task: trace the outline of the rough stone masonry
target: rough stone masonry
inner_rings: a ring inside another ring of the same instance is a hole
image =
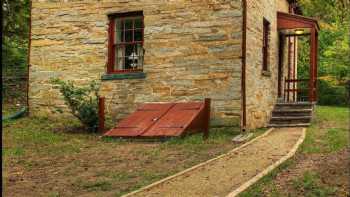
[[[85,84],[92,80],[101,80],[101,76],[106,73],[107,52],[108,44],[108,22],[107,13],[115,13],[133,11],[143,11],[145,28],[144,33],[144,47],[145,51],[143,71],[147,76],[142,79],[102,80],[100,94],[106,96],[107,115],[116,121],[124,117],[135,109],[138,104],[146,102],[198,101],[208,97],[212,99],[212,126],[235,126],[239,124],[241,109],[241,55],[242,33],[242,7],[241,0],[109,0],[100,1],[96,0],[83,1],[75,0],[33,0],[32,9],[32,40],[30,62],[30,88],[29,97],[31,112],[36,113],[42,112],[50,113],[52,107],[65,107],[57,91],[53,89],[49,81],[53,77],[58,77],[65,80],[71,80],[78,84]]]

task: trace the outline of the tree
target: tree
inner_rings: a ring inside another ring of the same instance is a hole
[[[319,20],[321,28],[319,35],[319,76],[331,76],[337,78],[339,83],[343,83],[349,78],[350,58],[349,38],[350,34],[349,32],[350,20],[350,0],[300,0],[299,3],[301,4],[304,15],[311,16]],[[306,65],[309,63],[301,61],[301,65]]]
[[[326,104],[346,104],[346,91],[345,87],[346,81],[350,80],[350,50],[349,46],[350,28],[350,0],[299,0],[304,15],[316,18],[319,22],[321,28],[319,34],[319,59],[318,66],[319,86],[318,90],[319,99],[319,103]],[[300,39],[299,46],[298,77],[303,78],[308,75],[309,61],[308,54],[309,44],[307,39]]]
[[[3,13],[3,36],[2,34],[3,42],[2,53],[3,55],[2,62],[5,73],[5,75],[12,70],[24,70],[27,68],[27,64],[26,60],[27,56],[27,49],[29,30],[29,24],[30,4],[29,0],[4,0],[2,5]]]

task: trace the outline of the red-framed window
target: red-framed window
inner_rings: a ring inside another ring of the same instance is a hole
[[[262,64],[262,70],[264,71],[268,71],[269,57],[269,48],[270,30],[270,22],[266,19],[264,17],[263,22],[263,42],[262,53],[263,57]]]
[[[143,46],[144,38],[144,21],[143,12],[142,11],[138,12],[121,13],[117,14],[109,15],[109,31],[108,54],[107,73],[133,72],[139,72],[143,70],[143,62],[144,50]]]

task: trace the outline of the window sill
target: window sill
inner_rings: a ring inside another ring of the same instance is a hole
[[[126,73],[117,73],[103,74],[101,78],[101,80],[115,80],[132,79],[141,79],[146,78],[146,73],[142,72],[128,72]]]
[[[267,77],[271,76],[271,72],[269,71],[267,71],[263,70],[262,73],[263,76],[269,76]]]

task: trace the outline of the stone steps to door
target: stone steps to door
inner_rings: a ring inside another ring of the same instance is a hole
[[[307,127],[311,125],[311,123],[302,123],[286,124],[270,124],[272,123],[268,124],[268,127]]]
[[[309,120],[313,117],[309,116],[274,116],[270,119],[273,120]]]
[[[268,127],[298,127],[303,126],[301,127],[309,126],[312,118],[313,104],[308,102],[298,102],[296,103],[277,103],[272,113],[272,116],[269,123]]]

